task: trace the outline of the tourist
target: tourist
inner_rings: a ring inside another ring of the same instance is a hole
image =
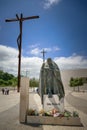
[[[3,94],[7,95],[7,89],[6,87],[4,91],[5,93]]]
[[[9,89],[7,89],[7,95],[9,95]]]
[[[9,90],[10,89],[6,88],[5,88],[4,92],[5,90],[5,95],[9,95]]]
[[[4,90],[5,91],[3,87],[2,89],[2,94],[4,94]]]

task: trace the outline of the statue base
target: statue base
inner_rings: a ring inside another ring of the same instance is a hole
[[[64,112],[64,98],[60,98],[62,99],[60,101],[58,95],[54,94],[54,95],[51,96],[53,97],[49,97],[49,95],[44,95],[43,98],[43,107],[45,111],[49,111],[53,109],[56,109],[61,112]]]
[[[55,125],[68,126],[77,126],[82,127],[83,126],[81,122],[79,117],[67,117],[69,118],[65,117],[54,117],[40,116],[27,116],[27,124],[33,124],[46,125]]]

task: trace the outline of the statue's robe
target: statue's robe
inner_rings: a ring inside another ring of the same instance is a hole
[[[43,101],[43,95],[46,94],[51,94],[49,95],[57,94],[59,98],[59,100],[65,96],[64,88],[62,82],[61,78],[60,71],[57,65],[54,61],[51,60],[51,58],[48,58],[46,63],[43,63],[42,68],[41,66],[40,77],[40,82],[39,89],[39,93],[41,97],[42,103]]]

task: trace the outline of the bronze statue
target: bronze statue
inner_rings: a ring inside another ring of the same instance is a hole
[[[61,78],[60,71],[56,63],[54,61],[53,62],[51,58],[48,58],[46,63],[43,63],[41,68],[40,75],[40,82],[39,89],[39,93],[41,97],[42,102],[43,104],[43,95],[48,94],[48,97],[51,98],[53,94],[57,94],[59,98],[59,100],[65,96],[64,88],[62,82]]]

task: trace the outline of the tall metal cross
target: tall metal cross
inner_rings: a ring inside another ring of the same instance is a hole
[[[43,64],[45,61],[45,55],[46,51],[43,49],[44,50],[40,52],[43,54]]]
[[[19,60],[18,65],[18,86],[17,90],[19,93],[20,89],[20,85],[21,73],[20,75],[21,71],[21,56],[22,42],[22,22],[26,20],[35,19],[40,17],[38,16],[25,17],[24,18],[22,13],[19,18],[18,14],[16,14],[16,18],[11,19],[7,19],[4,21],[9,22],[19,22],[20,32],[20,33],[17,39],[17,43],[19,52],[19,57],[18,55]]]

